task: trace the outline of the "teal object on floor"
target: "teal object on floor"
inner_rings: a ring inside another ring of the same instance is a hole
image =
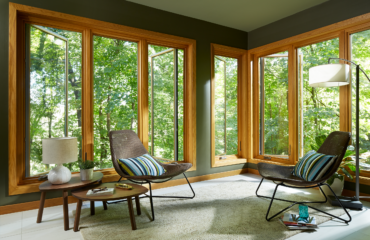
[[[303,204],[299,204],[299,219],[300,221],[304,220],[303,221],[308,219],[309,215],[308,210],[308,206]]]

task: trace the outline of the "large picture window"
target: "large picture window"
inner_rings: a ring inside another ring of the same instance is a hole
[[[129,129],[137,132],[137,121],[138,117],[137,113],[138,95],[138,47],[136,42],[125,41],[117,39],[98,36],[93,36],[94,72],[94,109],[93,113],[94,137],[94,159],[99,162],[99,169],[111,168],[113,166],[110,153],[109,136],[109,131],[118,130]]]
[[[192,163],[191,171],[196,169],[195,80],[195,40],[136,29],[80,17],[10,3],[9,41],[10,45],[9,76],[9,195],[40,191],[38,175],[47,173],[53,166],[42,164],[42,139],[68,136],[78,138],[78,160],[94,160],[98,163],[95,170],[104,173],[103,181],[117,181],[119,177],[112,165],[108,133],[114,130],[132,130],[137,133],[144,146],[156,157],[166,162],[177,161]],[[79,172],[79,164],[75,162],[64,165],[74,172]]]

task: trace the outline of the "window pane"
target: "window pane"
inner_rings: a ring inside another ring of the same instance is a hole
[[[26,135],[29,141],[26,145],[26,176],[33,176],[50,170],[52,166],[42,164],[42,139],[47,138],[62,137],[68,134],[68,136],[77,137],[79,150],[81,147],[81,37],[81,33],[46,27],[26,25],[26,54],[27,58],[26,65],[26,118],[30,121],[26,121]],[[64,164],[72,171],[79,171],[76,163]],[[66,80],[68,80],[68,92],[66,95]],[[68,64],[68,71],[66,71],[66,61]],[[66,108],[67,98],[68,100],[68,108]],[[66,114],[66,109],[68,109],[68,114]]]
[[[149,152],[158,159],[165,161],[182,160],[183,158],[183,70],[183,58],[184,54],[183,50],[176,49],[152,45],[149,45],[149,133]],[[175,95],[177,92],[177,101],[175,101]],[[176,80],[176,72],[179,74]],[[176,133],[176,125],[179,133]],[[177,104],[177,114],[175,110]],[[178,145],[176,148],[176,140]],[[176,154],[178,155],[176,159]]]
[[[267,56],[259,59],[260,75],[260,155],[270,155],[282,158],[288,158],[289,143],[288,98],[288,52],[282,52],[277,54]]]
[[[360,156],[360,163],[364,170],[370,170],[370,101],[370,83],[361,71],[359,75],[360,77],[359,87],[360,95],[359,93],[360,99],[359,124],[359,146],[361,155]],[[365,71],[367,75],[370,75],[370,53],[368,49],[370,48],[370,30],[357,33],[351,35],[351,60],[360,65],[361,68]],[[352,74],[351,78],[352,82],[352,129],[352,143],[355,147],[356,139],[356,72],[356,68],[352,64]]]
[[[328,63],[328,58],[339,58],[339,38],[330,40],[306,46],[298,49],[298,75],[299,117],[299,157],[302,157],[304,154],[313,149],[317,150],[329,134],[330,132],[339,130],[339,87],[321,88],[313,88],[309,86],[309,69],[312,67]]]
[[[94,112],[93,116],[94,126],[94,160],[100,162],[99,169],[109,168],[113,167],[112,166],[108,133],[113,130],[122,130],[129,129],[137,132],[137,102],[138,104],[137,93],[138,51],[137,43],[98,36],[94,36],[93,42],[94,58]]]
[[[238,153],[237,149],[238,145],[238,116],[237,105],[238,77],[238,71],[237,73],[238,63],[237,59],[218,56],[216,56],[214,60],[215,66],[215,106],[215,156],[224,155],[234,155]]]

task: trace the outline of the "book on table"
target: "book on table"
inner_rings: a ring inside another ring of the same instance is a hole
[[[113,195],[115,192],[115,188],[110,188],[104,187],[106,188],[101,188],[91,189],[88,191],[86,195],[89,196],[102,196]]]
[[[306,219],[305,220],[299,219],[299,215],[295,214],[286,213],[278,220],[282,223],[289,229],[294,230],[311,230],[319,228],[316,222],[316,218],[314,217],[309,217]]]

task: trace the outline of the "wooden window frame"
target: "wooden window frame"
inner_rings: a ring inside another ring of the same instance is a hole
[[[253,133],[255,137],[254,140],[253,158],[262,160],[266,160],[266,156],[270,158],[269,160],[281,163],[288,164],[293,164],[295,159],[298,154],[297,147],[298,133],[293,130],[297,128],[298,121],[298,117],[294,117],[297,115],[297,95],[293,88],[297,88],[297,83],[293,77],[296,66],[291,60],[295,58],[295,52],[291,46],[284,46],[282,47],[273,49],[255,54],[253,57],[253,97],[254,107],[253,114],[254,126],[256,126]],[[288,158],[280,158],[276,156],[268,155],[261,155],[259,151],[260,135],[259,123],[260,113],[260,105],[259,101],[260,93],[259,58],[273,54],[279,53],[280,52],[288,52],[288,100],[289,138],[289,152]]]
[[[247,162],[247,136],[246,131],[247,127],[246,124],[242,124],[246,121],[246,111],[243,110],[246,109],[247,93],[247,50],[240,49],[211,43],[211,48],[211,167],[218,167],[231,165],[238,164],[242,164]],[[215,86],[214,59],[216,55],[225,57],[234,58],[238,60],[238,88],[237,92],[238,98],[238,103],[237,107],[238,115],[238,153],[234,155],[225,155],[226,159],[221,160],[215,157],[215,90]]]
[[[86,18],[13,3],[9,3],[9,50],[8,125],[8,144],[9,154],[8,158],[9,168],[9,195],[15,195],[39,191],[38,187],[42,182],[35,177],[25,178],[25,144],[24,137],[25,131],[24,124],[25,120],[24,115],[24,87],[25,83],[24,58],[25,47],[24,42],[24,24],[28,23],[74,31],[82,33],[82,141],[82,151],[87,153],[87,158],[92,160],[94,139],[93,126],[93,35],[138,42],[138,136],[148,150],[148,45],[151,44],[184,50],[184,156],[184,162],[192,163],[193,167],[187,171],[196,171],[196,88],[195,70],[196,62],[195,54],[196,44],[195,40],[135,28]],[[118,180],[119,176],[114,168],[98,170],[104,173],[103,182]]]

